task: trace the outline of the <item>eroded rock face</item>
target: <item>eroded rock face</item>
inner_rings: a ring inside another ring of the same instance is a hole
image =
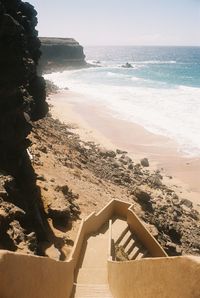
[[[45,101],[45,80],[37,75],[36,68],[40,55],[40,44],[35,27],[37,23],[36,12],[32,5],[26,2],[15,0],[7,0],[5,1],[0,1],[0,168],[5,170],[14,176],[18,176],[19,162],[23,155],[26,155],[26,150],[29,145],[27,137],[31,130],[31,126],[27,119],[37,120],[43,117],[47,112],[47,105]]]
[[[35,29],[37,22],[37,13],[32,5],[26,2],[19,0],[0,0],[0,170],[14,177],[15,181],[15,188],[20,194],[22,200],[27,200],[24,205],[25,213],[28,209],[34,215],[33,221],[39,222],[41,219],[37,200],[40,195],[39,190],[36,186],[36,177],[27,152],[30,142],[27,138],[32,128],[30,121],[35,121],[45,116],[48,110],[48,106],[46,102],[45,82],[43,78],[38,75],[36,69],[41,54],[40,49],[40,42],[38,38],[38,33]],[[13,188],[8,186],[6,187],[14,201],[16,196],[12,194]]]
[[[85,57],[83,50],[83,47],[75,40],[71,38],[58,38],[42,37],[44,38],[40,38],[41,44],[41,48],[42,54],[40,62],[40,67],[41,71],[47,72],[51,72],[57,70],[63,69],[63,71],[67,67],[82,67],[86,66]]]

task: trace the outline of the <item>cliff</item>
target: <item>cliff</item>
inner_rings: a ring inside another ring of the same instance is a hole
[[[41,39],[40,37],[41,44],[41,48],[42,54],[40,62],[40,68],[45,72],[50,72],[56,70],[63,70],[67,68],[65,67],[82,67],[86,65],[84,52],[83,51],[83,47],[75,40],[71,38],[58,38],[42,37]]]
[[[36,249],[35,244],[39,238],[43,238],[45,234],[45,228],[40,201],[40,190],[36,184],[36,175],[30,161],[29,154],[27,150],[31,143],[28,137],[32,129],[32,123],[37,120],[42,118],[48,113],[48,106],[46,100],[45,80],[37,74],[37,65],[41,54],[40,49],[40,41],[37,37],[38,33],[35,29],[37,22],[37,13],[32,5],[26,2],[19,0],[0,0],[0,230],[1,246],[14,250],[19,242],[28,247],[32,246],[32,252]],[[28,233],[32,233],[29,238]],[[24,234],[25,229],[27,234]]]
[[[38,65],[41,54],[41,45],[36,28],[37,24],[37,12],[30,3],[19,0],[0,0],[0,249],[4,249],[31,254],[46,255],[46,249],[52,245],[60,250],[65,240],[55,236],[53,228],[48,221],[51,216],[54,220],[63,221],[63,217],[67,219],[78,217],[79,210],[74,201],[76,197],[67,187],[61,187],[54,185],[51,194],[45,202],[44,190],[39,183],[46,178],[35,173],[33,158],[37,158],[31,154],[30,146],[37,144],[38,148],[46,152],[44,147],[40,146],[41,140],[45,139],[45,132],[41,130],[41,135],[38,135],[38,131],[32,132],[32,128],[37,126],[37,121],[48,114],[48,105],[46,101],[46,84],[44,78],[38,74]],[[84,56],[82,47],[76,42],[72,40],[54,40],[55,47],[52,48],[52,40],[45,39],[46,48],[49,49],[50,61],[57,66],[63,66],[63,61],[72,63],[84,64]],[[60,58],[55,58],[55,52]]]

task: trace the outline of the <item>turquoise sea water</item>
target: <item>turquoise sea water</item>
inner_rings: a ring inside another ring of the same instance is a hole
[[[63,88],[67,87],[71,90],[87,96],[83,97],[84,101],[98,103],[105,106],[113,117],[137,123],[143,126],[148,130],[155,133],[170,137],[178,142],[180,151],[186,154],[196,156],[200,156],[200,47],[127,47],[86,47],[85,52],[87,61],[99,67],[93,67],[86,69],[67,71],[60,73],[56,73],[46,76],[60,87]],[[132,68],[122,68],[121,66],[127,62],[131,63]]]

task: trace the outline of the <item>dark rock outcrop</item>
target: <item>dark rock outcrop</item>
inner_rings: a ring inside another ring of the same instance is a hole
[[[124,68],[133,68],[133,66],[129,63],[128,62],[120,67]]]
[[[35,28],[37,24],[37,13],[32,5],[26,2],[19,0],[0,0],[0,168],[1,172],[11,175],[15,179],[6,182],[5,187],[7,194],[6,199],[23,210],[15,212],[19,213],[25,211],[26,215],[30,215],[29,220],[33,227],[38,227],[37,234],[38,237],[44,235],[44,227],[39,203],[40,197],[40,191],[36,185],[36,176],[32,167],[27,150],[30,144],[28,136],[32,128],[31,121],[35,121],[45,116],[48,110],[48,106],[46,102],[46,98],[45,83],[44,79],[37,74],[37,66],[41,54],[40,49],[40,41],[38,38],[38,33]],[[22,222],[17,222],[15,217],[15,223],[9,222],[7,235],[11,235],[20,229],[22,234],[24,229],[19,227]],[[8,210],[4,202],[0,199],[0,209]],[[8,215],[8,218],[13,214],[14,207],[10,206],[10,211],[12,214]],[[12,239],[16,243],[16,239]]]
[[[82,67],[86,65],[84,52],[83,51],[83,47],[75,40],[71,38],[58,38],[42,37],[40,38],[41,42],[41,48],[42,54],[40,62],[40,67],[41,71],[48,72],[54,71],[57,70],[65,70],[67,66],[68,67]]]

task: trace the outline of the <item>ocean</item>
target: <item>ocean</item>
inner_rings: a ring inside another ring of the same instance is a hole
[[[136,123],[153,133],[169,137],[177,142],[179,147],[178,150],[188,156],[200,156],[200,47],[147,47],[117,46],[113,47],[109,46],[84,47],[87,62],[96,65],[90,68],[77,70],[68,70],[61,73],[55,73],[45,76],[61,88],[68,88],[73,91],[83,94],[82,101],[98,104],[105,107],[112,117]],[[121,66],[127,63],[131,64],[133,68],[125,68]]]

